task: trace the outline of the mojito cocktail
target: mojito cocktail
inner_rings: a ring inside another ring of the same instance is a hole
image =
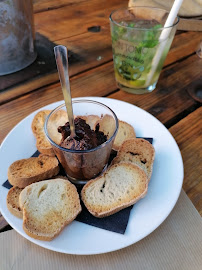
[[[163,26],[167,16],[167,12],[163,10],[147,7],[134,7],[136,8],[122,9],[118,10],[112,13],[110,17],[113,55],[115,77],[119,87],[129,92],[136,93],[142,93],[149,92],[155,89],[163,64],[168,52],[176,30],[177,20],[175,26],[171,26],[172,28],[169,35],[166,39],[161,40],[160,36],[163,30]],[[163,47],[160,59],[157,64],[158,65],[153,66],[153,60],[160,46]],[[152,10],[152,12],[148,11]],[[155,70],[151,69],[155,68]]]

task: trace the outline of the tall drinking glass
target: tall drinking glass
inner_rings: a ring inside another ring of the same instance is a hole
[[[153,91],[155,88],[165,59],[169,50],[176,31],[176,28],[179,21],[178,16],[175,20],[174,24],[165,28],[163,27],[169,13],[163,9],[148,7],[129,7],[131,8],[120,9],[112,12],[110,16],[111,35],[112,41],[113,56],[115,76],[118,86],[125,91],[136,94],[141,94]],[[155,59],[158,52],[162,53],[156,65]],[[162,35],[163,31],[167,31],[169,35]]]

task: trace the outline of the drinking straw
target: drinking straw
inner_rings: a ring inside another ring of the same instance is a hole
[[[161,58],[165,45],[165,43],[160,41],[165,40],[168,38],[168,37],[172,28],[171,26],[173,25],[176,17],[183,1],[184,0],[175,0],[169,14],[165,23],[164,28],[159,38],[160,45],[152,61],[152,64],[151,71],[148,75],[146,83],[146,85],[149,85],[154,74],[156,70],[158,64]]]

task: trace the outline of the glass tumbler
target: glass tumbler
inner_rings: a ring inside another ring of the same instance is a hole
[[[90,179],[92,179],[99,175],[105,168],[108,162],[113,144],[118,128],[118,120],[116,114],[107,106],[99,102],[94,101],[90,100],[80,99],[72,102],[74,116],[79,117],[85,119],[94,119],[93,121],[100,119],[99,130],[104,132],[107,137],[107,141],[96,147],[92,149],[88,150],[73,150],[65,148],[60,145],[61,139],[58,138],[57,127],[52,124],[57,117],[62,113],[66,113],[66,109],[65,104],[60,105],[51,112],[47,118],[45,124],[45,131],[46,135],[52,146],[55,153],[64,169],[67,176],[73,183],[78,184],[84,184]],[[65,118],[61,121],[62,118],[60,116],[60,125],[65,125],[67,118],[67,113]],[[91,122],[91,126],[96,123]]]
[[[168,12],[162,9],[149,7],[141,7],[137,6],[113,11],[110,16],[111,35],[115,76],[118,86],[125,91],[136,94],[141,94],[153,91],[155,88],[165,59],[169,50],[176,31],[176,28],[179,21],[178,16],[175,20],[174,24],[164,28],[164,25],[168,16]]]

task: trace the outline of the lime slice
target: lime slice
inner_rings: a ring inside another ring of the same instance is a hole
[[[138,80],[134,81],[130,81],[130,84],[133,86],[137,87],[144,86],[145,82],[145,80]]]

